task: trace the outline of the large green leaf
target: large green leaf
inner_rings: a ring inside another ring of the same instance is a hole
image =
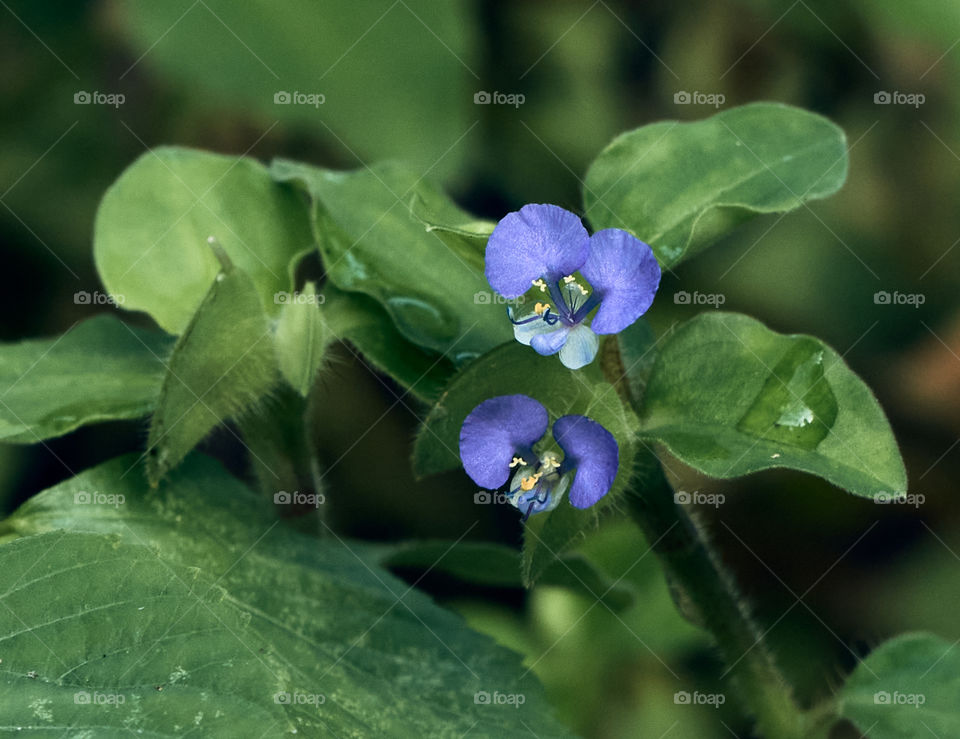
[[[369,161],[401,153],[422,168],[433,167],[436,172],[457,173],[480,134],[469,132],[481,109],[474,106],[474,93],[479,90],[472,5],[465,0],[437,3],[430,0],[378,1],[359,4],[350,0],[286,0],[282,3],[232,2],[228,0],[167,0],[161,4],[121,0],[117,17],[132,43],[135,73],[152,68],[172,80],[179,96],[218,115],[232,106],[231,121],[240,113],[255,117],[252,123],[262,130],[275,123],[322,139],[348,159]]]
[[[851,720],[872,739],[912,739],[923,736],[944,737],[960,736],[960,704],[957,699],[960,688],[960,655],[955,644],[931,634],[913,633],[899,636],[881,645],[858,666],[840,692],[840,714]]]
[[[112,316],[99,316],[78,324],[59,338],[34,340],[0,346],[0,439],[10,442],[32,443],[64,434],[83,425],[108,420],[141,418],[154,409],[164,373],[163,359],[169,354],[173,339],[157,332],[130,328]]]
[[[124,297],[123,308],[145,310],[166,330],[177,335],[184,330],[220,268],[206,241],[215,236],[232,261],[252,277],[266,312],[275,317],[281,309],[274,296],[293,287],[288,268],[296,255],[312,244],[307,214],[296,194],[275,184],[263,166],[254,160],[179,148],[159,148],[146,153],[133,163],[107,191],[98,210],[94,238],[94,256],[100,276],[111,294]]]
[[[510,394],[525,394],[541,402],[549,412],[552,421],[565,414],[580,414],[590,417],[608,429],[619,442],[620,468],[612,489],[596,506],[586,510],[575,509],[565,501],[554,511],[533,516],[528,520],[524,542],[523,576],[526,584],[531,584],[566,549],[587,530],[595,527],[599,510],[613,505],[631,477],[634,451],[633,439],[637,428],[635,415],[623,406],[613,387],[601,378],[597,367],[577,372],[565,368],[554,356],[544,358],[526,346],[511,341],[476,360],[455,376],[427,417],[416,441],[413,457],[414,471],[421,476],[459,467],[459,435],[464,418],[481,402],[491,397]]]
[[[551,717],[538,682],[524,673],[519,657],[465,627],[461,620],[381,569],[363,544],[332,538],[321,541],[292,531],[275,519],[270,501],[255,496],[210,459],[193,455],[159,489],[151,490],[130,457],[115,459],[30,499],[6,524],[8,532],[27,536],[0,546],[0,642],[3,646],[0,709],[5,725],[109,736],[181,736],[188,731],[211,736],[260,737],[282,735],[358,737],[381,736],[519,736],[528,725],[540,736],[568,735]],[[524,695],[522,706],[476,703],[477,692]],[[97,696],[123,695],[122,705],[94,705]],[[75,702],[82,691],[92,696],[90,705]],[[323,696],[312,703],[297,701],[296,696]]]
[[[603,150],[586,175],[584,193],[586,214],[594,228],[624,228],[651,245],[661,265],[670,267],[706,248],[710,243],[738,223],[757,214],[790,211],[810,200],[836,193],[846,178],[848,162],[844,132],[822,116],[781,104],[757,103],[721,112],[702,121],[683,123],[672,121],[657,122],[621,135]]]
[[[238,415],[262,398],[276,382],[278,369],[269,325],[251,279],[240,269],[230,265],[216,277],[193,319],[179,338],[170,358],[156,410],[151,420],[147,454],[147,465],[151,481],[155,482],[174,466],[215,427]]]
[[[353,172],[337,172],[279,159],[271,164],[271,171],[278,180],[295,182],[305,189],[313,201],[313,226],[328,276],[341,290],[363,292],[379,301],[407,339],[427,349],[446,354],[458,365],[513,337],[504,307],[493,302],[481,264],[452,248],[422,221],[422,212],[446,223],[469,223],[473,217],[463,211],[413,169],[393,162]],[[419,219],[410,211],[414,200],[418,205]]]
[[[660,441],[681,460],[712,477],[729,478],[772,467],[787,467],[813,473],[857,495],[903,494],[907,486],[905,469],[889,425],[873,394],[835,351],[813,336],[776,334],[752,318],[738,314],[715,312],[695,317],[662,342],[641,406],[642,436]]]

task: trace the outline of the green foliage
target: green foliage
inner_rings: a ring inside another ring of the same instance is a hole
[[[264,396],[277,379],[277,361],[272,345],[270,329],[252,280],[238,268],[229,266],[214,279],[192,320],[178,340],[168,364],[156,411],[151,420],[147,454],[149,477],[154,484],[173,467],[216,426],[241,413]]]
[[[323,319],[319,305],[320,297],[313,282],[307,282],[302,292],[289,298],[284,304],[274,332],[274,345],[280,370],[287,382],[303,396],[307,396],[323,360],[325,349],[332,337]]]
[[[272,164],[271,172],[278,181],[296,183],[308,193],[312,202],[312,221],[314,233],[330,280],[342,290],[362,292],[376,299],[385,308],[404,337],[426,349],[449,356],[457,365],[513,338],[502,305],[493,304],[482,267],[475,259],[467,260],[411,213],[411,204],[416,199],[418,210],[453,223],[468,223],[473,219],[410,167],[389,162],[353,172],[337,172],[279,159]]]
[[[929,633],[910,633],[901,635],[881,645],[858,666],[840,692],[840,713],[873,739],[913,739],[924,735],[946,737],[960,735],[960,704],[956,701],[960,688],[960,657],[953,643]]]
[[[312,133],[339,150],[352,161],[391,157],[401,153],[422,170],[456,173],[475,139],[468,134],[475,120],[473,93],[478,88],[471,6],[463,0],[439,3],[422,0],[358,5],[350,0],[289,0],[281,4],[236,3],[225,0],[180,0],[151,4],[121,1],[118,18],[131,43],[133,59],[143,58],[142,64],[183,82],[187,98],[218,110],[231,105],[270,123],[281,120],[286,127]],[[323,101],[294,100],[293,94],[323,95]],[[288,92],[290,102],[275,102],[275,94]]]
[[[395,379],[417,397],[431,401],[437,398],[455,370],[451,361],[446,357],[427,351],[408,341],[401,335],[384,309],[374,300],[360,293],[347,293],[328,284],[324,289],[325,300],[321,313],[326,327],[336,338],[350,342],[375,367]]]
[[[443,573],[467,582],[490,586],[521,588],[524,584],[520,576],[521,556],[517,550],[491,542],[408,541],[384,547],[384,552],[380,559],[382,565],[392,568],[409,568]],[[602,603],[616,611],[630,607],[635,601],[632,589],[608,577],[586,557],[577,553],[566,553],[555,559],[538,580],[538,585],[563,587],[585,596],[599,597]]]
[[[266,312],[275,317],[281,308],[275,298],[278,292],[291,290],[290,264],[313,243],[304,209],[295,194],[275,184],[263,166],[254,160],[179,148],[158,148],[144,154],[122,174],[106,193],[98,211],[94,236],[94,256],[100,277],[111,294],[124,297],[123,308],[145,310],[169,333],[180,334],[186,327],[221,267],[206,242],[214,236],[234,264],[250,275]]]
[[[642,436],[662,442],[678,458],[712,477],[729,478],[772,467],[788,467],[818,475],[853,493],[869,497],[904,493],[907,485],[904,467],[888,422],[872,394],[836,352],[817,339],[808,336],[776,334],[751,317],[729,313],[709,313],[690,320],[662,342],[641,407]]]
[[[700,251],[737,224],[757,214],[790,211],[810,200],[836,193],[846,178],[848,162],[844,132],[821,116],[782,104],[756,103],[724,111],[704,120],[687,123],[668,121],[651,124],[621,135],[605,148],[585,175],[584,198],[587,216],[594,228],[624,228],[651,245],[661,266],[669,268]]]
[[[194,455],[159,488],[150,490],[131,457],[117,458],[34,497],[6,522],[6,530],[25,537],[0,545],[0,588],[5,594],[0,629],[4,649],[0,713],[8,725],[66,727],[103,736],[128,736],[130,731],[177,736],[190,729],[206,734],[254,737],[295,731],[305,736],[460,736],[470,731],[489,736],[518,735],[529,725],[542,737],[568,735],[551,717],[535,677],[522,675],[518,657],[464,626],[461,620],[381,569],[364,544],[340,539],[317,540],[294,532],[276,520],[268,502],[258,498],[211,460]],[[523,706],[477,704],[477,691],[524,694]],[[77,704],[80,692],[125,696],[122,705]],[[323,697],[319,705],[275,698],[278,692]]]
[[[33,443],[61,435],[87,424],[110,420],[139,418],[153,412],[164,371],[163,360],[170,351],[172,339],[156,332],[130,328],[111,316],[99,316],[80,323],[57,339],[32,340],[0,346],[0,439],[8,442]]]

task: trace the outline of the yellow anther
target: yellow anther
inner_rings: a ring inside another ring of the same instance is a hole
[[[514,456],[509,466],[511,468],[518,466],[519,465],[524,466],[527,464],[523,458]]]
[[[554,469],[559,467],[560,463],[557,458],[552,456],[547,456],[542,461],[542,465],[547,468]]]
[[[546,303],[537,302],[534,308],[536,315],[542,315],[550,309],[550,304]]]
[[[547,285],[541,277],[537,279],[532,281],[532,285],[538,287],[544,293],[547,289]]]
[[[533,489],[541,475],[541,473],[537,473],[535,474],[521,479],[520,486],[523,491],[529,491]]]
[[[573,275],[568,275],[563,278],[565,284],[569,284],[573,282],[574,282],[575,278]]]

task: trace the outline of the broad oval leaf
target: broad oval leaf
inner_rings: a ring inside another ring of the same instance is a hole
[[[64,434],[81,426],[102,421],[141,418],[154,410],[164,373],[164,362],[174,341],[171,336],[129,327],[113,316],[103,315],[77,324],[60,337],[0,345],[0,439],[8,442],[33,443]]]
[[[123,296],[123,308],[145,310],[168,332],[179,335],[186,327],[220,268],[206,241],[213,235],[234,263],[252,277],[265,311],[274,316],[280,312],[275,293],[291,290],[290,263],[312,243],[307,212],[295,193],[275,184],[263,166],[254,160],[181,148],[163,147],[146,152],[129,167],[106,192],[97,213],[94,237],[94,257],[100,277],[112,295]]]
[[[312,198],[314,232],[330,280],[343,290],[365,293],[380,302],[407,339],[431,351],[443,353],[458,365],[513,337],[504,306],[495,303],[481,263],[462,254],[412,214],[412,203],[417,202],[418,213],[429,212],[433,218],[446,223],[467,223],[472,219],[414,169],[397,163],[386,163],[362,170],[347,172],[332,171],[284,160],[273,161],[270,172],[280,181],[297,183]]]
[[[730,478],[769,468],[788,467],[817,475],[852,493],[868,497],[905,493],[907,483],[905,470],[891,428],[873,394],[835,351],[813,336],[776,334],[756,320],[740,314],[713,312],[691,319],[663,341],[646,388],[640,412],[643,437],[660,441],[679,459],[712,477]]]
[[[603,150],[587,171],[584,189],[585,212],[594,229],[624,228],[651,245],[661,265],[669,268],[702,250],[735,225],[758,214],[790,211],[813,199],[822,198],[836,192],[844,182],[849,167],[844,131],[823,117],[801,109],[774,103],[755,103],[721,112],[705,120],[693,122],[663,121],[622,134]]]
[[[526,346],[511,341],[471,363],[455,376],[427,417],[416,441],[413,457],[414,471],[421,476],[459,467],[459,435],[464,418],[482,401],[498,395],[525,394],[541,402],[548,410],[552,423],[563,414],[580,414],[592,418],[612,433],[619,443],[620,467],[611,491],[595,506],[584,510],[576,509],[566,501],[551,512],[531,516],[525,528],[522,574],[525,584],[530,585],[585,531],[596,527],[599,512],[613,506],[633,473],[634,446],[633,441],[637,426],[636,416],[621,403],[614,387],[602,379],[598,367],[576,372],[565,368],[555,356],[543,357]]]
[[[149,489],[132,456],[112,460],[32,498],[6,522],[6,530],[25,537],[0,545],[0,589],[5,594],[0,623],[4,667],[0,680],[0,712],[6,724],[118,737],[138,733],[156,736],[200,735],[254,737],[285,735],[358,737],[375,736],[519,736],[529,725],[541,736],[569,736],[553,718],[536,678],[524,672],[520,657],[467,628],[461,620],[383,570],[363,543],[331,538],[320,540],[295,532],[275,519],[272,503],[253,494],[212,460],[193,455],[158,490]],[[482,692],[524,696],[523,704],[484,703]],[[105,696],[123,696],[123,702],[105,703]]]
[[[942,737],[960,736],[960,704],[957,699],[960,688],[960,657],[955,644],[932,634],[911,633],[901,635],[882,644],[857,667],[841,690],[839,697],[840,713],[873,739],[912,739],[923,736]]]
[[[237,267],[230,266],[217,275],[192,320],[178,339],[168,363],[156,410],[151,420],[147,451],[147,467],[151,481],[155,482],[177,464],[215,427],[237,416],[262,398],[277,381],[278,368],[271,330],[251,279]]]

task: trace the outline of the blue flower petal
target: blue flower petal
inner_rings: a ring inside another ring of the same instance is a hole
[[[619,449],[615,438],[603,426],[589,418],[577,415],[568,415],[560,418],[554,424],[553,433],[556,440],[565,453],[564,468],[572,467],[577,470],[569,495],[570,502],[574,507],[583,509],[592,506],[608,492],[616,477],[619,461]]]
[[[532,320],[526,323],[516,324],[513,325],[515,339],[520,343],[524,345],[530,345],[531,341],[535,336],[554,332],[562,327],[555,324],[551,325],[541,319],[539,320]],[[516,320],[524,321],[534,317],[535,313]]]
[[[508,395],[491,398],[478,405],[466,418],[460,432],[460,455],[466,472],[481,488],[498,489],[509,479],[511,459],[519,453],[530,455],[530,447],[546,433],[549,423],[548,412],[539,402],[525,395]],[[532,457],[526,463],[535,462]]]
[[[486,276],[493,289],[506,298],[517,298],[531,288],[531,282],[542,277],[550,282],[577,271],[587,257],[590,241],[588,234],[581,221],[576,215],[558,206],[545,204],[528,204],[516,212],[509,213],[497,224],[488,241],[485,254]]]
[[[538,353],[545,356],[555,354],[563,348],[571,332],[571,327],[559,322],[558,322],[549,333],[542,333],[532,337],[530,344]]]
[[[661,271],[651,248],[646,244],[625,231],[617,229],[605,229],[595,233],[591,238],[589,255],[581,271],[601,301],[599,308],[591,323],[592,330],[598,334],[618,333],[634,322],[647,311],[652,303],[660,281]]]
[[[560,351],[559,356],[561,362],[570,369],[578,369],[592,362],[598,351],[599,340],[596,334],[588,326],[581,324],[571,329],[563,346]]]

